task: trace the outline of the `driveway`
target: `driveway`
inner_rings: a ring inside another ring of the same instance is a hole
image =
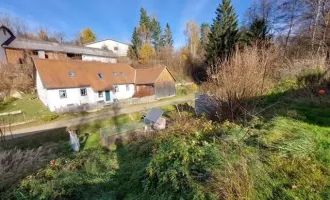
[[[127,107],[116,108],[107,112],[103,113],[96,114],[92,114],[85,116],[67,120],[57,121],[37,126],[14,130],[13,133],[13,137],[15,138],[43,132],[49,130],[55,129],[64,128],[68,126],[74,126],[83,124],[98,120],[108,119],[118,115],[120,115],[138,112],[155,107],[160,107],[164,106],[177,104],[186,102],[194,99],[194,95],[190,95],[186,96],[173,98],[166,100],[157,101],[146,104],[136,105],[131,106]],[[8,137],[9,140],[12,137]]]

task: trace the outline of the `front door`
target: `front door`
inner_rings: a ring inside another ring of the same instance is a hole
[[[105,91],[105,93],[106,101],[110,101],[110,91]]]

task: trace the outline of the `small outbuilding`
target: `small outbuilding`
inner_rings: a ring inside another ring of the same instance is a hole
[[[136,78],[135,82],[136,92],[136,96],[141,96],[139,97],[146,96],[155,95],[156,99],[173,96],[176,94],[175,83],[175,79],[168,69],[166,68],[168,67],[155,67],[157,68],[141,69],[136,70]]]

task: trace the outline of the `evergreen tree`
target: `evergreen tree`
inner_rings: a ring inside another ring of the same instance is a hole
[[[171,29],[169,24],[167,22],[164,32],[164,34],[162,38],[162,42],[164,47],[169,47],[173,46],[173,42]]]
[[[207,23],[202,23],[200,28],[201,36],[200,40],[201,42],[201,48],[205,49],[209,41],[208,36],[211,30],[210,25]]]
[[[218,63],[230,57],[234,51],[236,43],[238,40],[238,27],[237,16],[233,7],[230,0],[222,0],[222,4],[220,4],[216,11],[216,17],[213,21],[213,25],[211,27],[211,32],[209,35],[209,42],[207,46],[206,53],[207,62],[209,67],[212,67],[212,70],[216,69]]]
[[[146,9],[142,8],[140,10],[140,17],[139,26],[138,30],[137,30],[141,38],[143,44],[144,43],[150,42],[151,33],[152,29],[152,24],[147,12]]]
[[[142,44],[142,42],[137,30],[137,29],[135,26],[133,33],[131,41],[132,44],[129,49],[129,58],[130,56],[133,60],[133,58],[138,59],[139,53],[139,49],[141,48]]]
[[[143,8],[143,6],[140,10],[140,20],[139,22],[140,26],[144,25],[148,28],[150,29],[151,21],[150,23],[150,18],[147,13],[146,9]]]
[[[151,35],[152,43],[156,52],[160,50],[158,49],[162,46],[161,35],[162,31],[159,21],[155,18],[153,18],[151,22],[151,30],[152,34]]]

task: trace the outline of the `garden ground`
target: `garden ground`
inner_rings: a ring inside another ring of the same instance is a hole
[[[311,98],[284,93],[272,94],[263,98],[264,106],[274,105],[258,116],[251,119],[243,124],[227,122],[219,123],[213,123],[205,119],[194,116],[189,105],[180,106],[181,118],[173,107],[164,108],[167,116],[171,121],[171,127],[167,130],[142,138],[136,138],[124,144],[119,143],[113,148],[104,148],[101,143],[99,129],[111,125],[124,123],[140,119],[139,113],[131,116],[119,116],[113,119],[98,121],[80,126],[78,131],[83,149],[78,153],[69,152],[68,136],[64,129],[48,134],[34,135],[27,139],[20,138],[7,143],[1,147],[10,151],[15,151],[11,147],[17,147],[24,151],[28,149],[45,148],[53,148],[53,155],[40,155],[45,157],[44,162],[40,162],[39,166],[19,177],[9,185],[2,186],[1,198],[15,199],[200,199],[330,199],[330,96],[315,96]],[[53,163],[48,162],[54,159]]]

